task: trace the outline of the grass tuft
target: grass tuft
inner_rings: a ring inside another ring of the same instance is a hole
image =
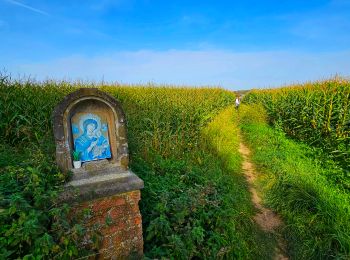
[[[282,216],[286,225],[283,231],[285,239],[288,241],[289,251],[293,259],[350,259],[350,198],[348,192],[327,179],[327,172],[332,171],[331,166],[325,168],[315,161],[314,149],[289,139],[280,130],[269,127],[266,122],[258,121],[252,121],[256,114],[256,107],[242,106],[241,113],[242,130],[245,138],[253,152],[253,160],[256,164],[261,175],[259,176],[260,186],[264,195],[265,202]]]

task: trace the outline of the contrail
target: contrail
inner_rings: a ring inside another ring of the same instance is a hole
[[[34,12],[40,13],[40,14],[48,16],[50,15],[46,12],[32,7],[16,1],[12,0],[4,0],[7,2],[11,4],[19,6],[25,8]]]

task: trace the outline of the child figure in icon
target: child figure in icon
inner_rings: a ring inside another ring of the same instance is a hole
[[[74,144],[74,147],[76,151],[80,152],[81,157],[81,161],[84,162],[102,159],[111,158],[111,154],[109,142],[108,137],[108,130],[107,123],[101,124],[101,118],[94,114],[84,114],[79,117],[79,115],[75,115],[72,119],[72,128]],[[80,132],[77,124],[78,123],[80,127]]]

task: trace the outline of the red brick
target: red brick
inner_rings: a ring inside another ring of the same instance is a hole
[[[138,204],[134,204],[133,206],[132,204],[130,211],[131,209],[131,212],[135,213],[139,213],[139,208]]]
[[[102,229],[101,232],[104,236],[114,235],[115,233],[119,231],[119,229],[117,225],[110,225],[112,226],[107,226]]]
[[[123,237],[119,234],[115,235],[113,238],[112,236],[112,241],[111,241],[114,247],[119,248],[121,244],[122,240],[123,242]]]
[[[100,199],[81,204],[72,211],[75,212],[87,207],[92,209],[92,218],[85,225],[92,228],[97,222],[100,226],[99,229],[103,237],[104,237],[101,245],[99,259],[111,259],[112,256],[119,260],[125,258],[133,251],[140,252],[140,256],[142,256],[143,245],[142,230],[142,220],[139,209],[138,202],[140,199],[140,191],[134,191]],[[106,222],[106,218],[110,218],[111,223],[109,226]]]
[[[134,220],[135,225],[138,225],[142,223],[142,219],[141,216],[137,216]]]
[[[124,217],[125,213],[125,212],[126,211],[121,208],[113,208],[108,212],[107,216],[108,215],[113,219],[119,219],[123,217]]]
[[[111,259],[111,258],[113,254],[112,255],[112,250],[108,250],[109,249],[105,250],[100,250],[98,257],[98,259]]]
[[[114,201],[113,197],[108,197],[110,198],[105,198],[98,200],[93,201],[92,211],[97,212],[107,210],[113,207]]]
[[[119,197],[120,198],[116,198],[114,204],[118,206],[120,205],[124,205],[125,203],[125,198]]]
[[[104,237],[101,244],[101,248],[100,248],[101,250],[110,248],[112,245],[111,241],[111,237],[109,236],[104,236]]]
[[[90,220],[89,218],[88,225],[91,226],[95,224],[104,225],[105,225],[105,217],[106,219],[105,215],[101,214],[97,215],[94,215]]]
[[[129,193],[130,199],[134,200],[136,203],[140,200],[140,191],[134,191]]]

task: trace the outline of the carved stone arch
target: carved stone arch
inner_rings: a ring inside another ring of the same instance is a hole
[[[82,88],[66,96],[55,108],[53,112],[53,124],[54,136],[56,144],[56,159],[59,167],[64,173],[72,169],[72,161],[71,154],[74,148],[72,134],[71,119],[76,113],[85,111],[102,113],[106,118],[108,122],[108,132],[112,157],[108,159],[108,163],[126,170],[128,169],[128,162],[129,160],[125,114],[119,102],[114,98],[106,93],[94,88]]]

